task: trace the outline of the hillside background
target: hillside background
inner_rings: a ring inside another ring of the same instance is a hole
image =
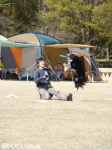
[[[110,0],[0,0],[0,34],[7,37],[16,34],[18,34],[26,32],[38,32],[50,35],[67,43],[74,43],[87,44],[97,46],[97,48],[95,49],[89,49],[94,56],[99,59],[104,59],[110,62],[111,63],[110,59],[112,58],[112,1]]]

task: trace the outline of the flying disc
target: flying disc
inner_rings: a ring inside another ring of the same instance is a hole
[[[69,58],[67,56],[63,55],[59,55],[60,57]]]
[[[14,95],[8,95],[5,97],[18,97],[20,96]]]

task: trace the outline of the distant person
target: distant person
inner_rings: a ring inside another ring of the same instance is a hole
[[[1,80],[5,79],[3,78],[4,76],[4,71],[3,73],[4,67],[3,60],[1,56],[0,61],[0,80]]]
[[[47,71],[46,72],[44,68],[45,66],[45,62],[43,58],[39,58],[41,59],[37,59],[36,61],[38,68],[34,73],[34,80],[36,84],[37,88],[38,91],[41,97],[39,98],[44,99],[49,99],[51,98],[51,94],[56,96],[57,97],[61,100],[72,101],[72,95],[70,92],[68,95],[64,94],[59,91],[56,90],[51,84],[49,80],[49,77]]]
[[[64,76],[63,72],[62,71],[61,62],[57,62],[57,64],[54,69],[54,71],[58,77],[62,80],[63,80]]]

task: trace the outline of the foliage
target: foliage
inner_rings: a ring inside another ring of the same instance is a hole
[[[4,4],[6,5],[2,5],[1,14],[1,19],[4,18],[3,24],[1,21],[0,25],[0,29],[1,27],[2,31],[7,30],[9,32],[5,33],[7,32],[4,33],[6,37],[6,33],[7,35],[7,36],[12,34],[12,35],[17,33],[28,32],[32,30],[34,31],[37,27],[38,23],[41,19],[40,19],[38,14],[39,10],[39,4],[40,6],[39,0],[21,0],[23,1],[19,0],[15,1],[14,0],[10,0],[10,4],[8,0],[7,3]],[[11,27],[10,22],[13,22],[13,28]],[[16,2],[17,3],[12,3],[12,2]],[[4,24],[6,24],[5,27],[4,26]],[[2,28],[6,28],[4,30]]]
[[[0,0],[0,4],[4,4],[13,2],[17,2],[17,0]]]
[[[85,44],[92,44],[93,39],[94,41],[94,36],[96,35],[97,31],[96,24],[93,23],[93,11],[96,6],[101,4],[102,1],[99,1],[99,2],[91,0],[92,1],[82,0],[73,0],[75,1],[69,0],[60,0],[62,1],[54,0],[44,0],[44,4],[48,7],[49,10],[48,11],[43,13],[44,17],[44,18],[53,20],[54,18],[58,18],[58,22],[60,27],[63,29],[67,28],[68,30],[73,32],[75,35],[77,41],[76,42],[80,41],[81,42]]]
[[[97,25],[98,27],[99,35],[103,38],[107,38],[108,40],[108,42],[112,42],[112,4],[110,0],[107,1],[101,5],[95,8],[94,11],[94,21]]]
[[[98,47],[98,51],[103,48],[108,48],[109,53],[110,53],[112,46],[112,24],[111,26],[112,18],[112,4],[110,0],[0,0],[0,34],[2,34],[5,36],[14,35],[12,34],[27,32],[31,31],[45,33],[60,39],[61,40],[67,43],[80,43],[84,44],[95,45]]]
[[[58,22],[58,27],[64,30],[66,29],[73,34],[74,34],[74,43],[80,43],[92,45],[95,45],[101,49],[103,48],[101,47],[106,47],[108,48],[108,52],[109,54],[111,50],[112,36],[112,24],[111,26],[112,18],[112,4],[110,0],[64,0],[45,0],[43,1],[46,6],[46,11],[43,11],[43,18],[47,20],[51,20],[54,21],[56,17],[57,18],[59,18],[54,22]]]

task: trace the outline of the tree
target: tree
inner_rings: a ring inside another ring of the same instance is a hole
[[[100,52],[103,47],[107,47],[107,54],[109,58],[110,51],[112,46],[111,47],[112,27],[111,23],[112,21],[112,4],[110,0],[44,0],[43,2],[47,10],[42,12],[43,17],[46,21],[46,25],[49,24],[55,24],[55,32],[57,27],[61,35],[64,36],[64,41],[67,42],[68,40],[66,37],[70,37],[71,35],[71,39],[69,38],[70,44],[73,40],[73,43],[80,43],[92,45],[96,45],[100,50]],[[62,31],[61,33],[62,29],[65,33],[65,37]]]
[[[32,31],[36,31],[41,25],[41,21],[42,23],[40,16],[39,17],[39,12],[41,8],[41,0],[3,0],[2,3],[1,15],[1,19],[2,21],[0,23],[1,35],[3,32],[4,36],[7,36],[19,33],[27,32]]]
[[[99,39],[100,39],[99,41],[103,40],[101,41],[103,41],[102,45],[103,44],[104,47],[105,45],[107,52],[107,60],[110,60],[110,53],[112,50],[112,2],[109,0],[106,1],[106,2],[101,5],[97,6],[94,10],[94,23],[97,24],[97,28],[99,35]]]
[[[93,23],[93,11],[95,7],[103,3],[104,0],[98,0],[100,1],[94,0],[59,0],[44,0],[44,3],[47,7],[48,11],[43,13],[44,18],[54,21],[55,20],[58,22],[58,26],[63,29],[67,29],[71,32],[74,33],[75,41],[73,42],[78,42],[86,44],[92,44],[93,41],[95,37],[96,31],[96,24]],[[55,19],[56,18],[57,18],[59,19]]]
[[[12,18],[11,20],[10,14],[11,16],[11,12],[13,9],[13,7],[17,1],[18,0],[1,0],[0,3],[0,34],[4,34],[2,35],[7,36],[9,32],[10,33],[13,29],[13,25],[15,24],[15,22]]]

